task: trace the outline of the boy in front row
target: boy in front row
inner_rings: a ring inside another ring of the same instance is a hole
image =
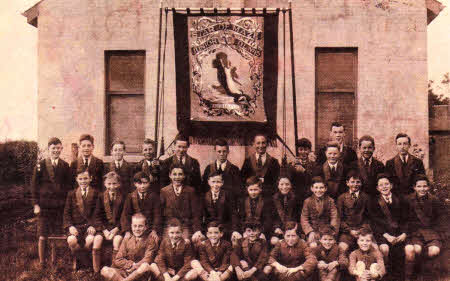
[[[411,194],[407,197],[409,208],[408,227],[409,237],[405,247],[405,280],[410,280],[413,271],[414,263],[417,262],[417,258],[421,255],[423,248],[427,248],[425,256],[433,261],[432,267],[437,266],[439,262],[434,259],[439,255],[442,243],[440,233],[441,229],[445,229],[443,220],[444,216],[443,213],[445,209],[437,198],[429,193],[430,186],[428,178],[424,175],[418,175],[414,181],[414,188],[415,192]],[[433,275],[435,270],[427,270],[426,272]]]
[[[87,264],[86,258],[82,251],[83,245],[86,250],[92,248],[93,269],[96,274],[100,271],[101,259],[101,254],[100,252],[103,239],[102,235],[97,233],[98,221],[98,209],[100,197],[100,193],[90,185],[92,179],[89,170],[77,170],[76,180],[79,187],[68,193],[64,210],[64,218],[63,223],[64,227],[68,232],[68,236],[67,241],[70,249],[74,256],[78,259],[85,265]]]
[[[382,253],[376,248],[372,246],[373,241],[373,237],[372,232],[368,229],[365,228],[360,231],[357,242],[359,248],[351,253],[349,258],[350,262],[348,270],[350,274],[356,277],[356,281],[365,281],[378,280],[382,278],[386,273]]]
[[[316,256],[318,261],[317,268],[318,268],[320,281],[336,281],[340,280],[340,270],[348,268],[348,259],[346,256],[346,252],[341,250],[336,243],[336,234],[331,226],[324,226],[319,230],[320,236],[320,244],[316,251]]]
[[[308,280],[317,265],[317,259],[313,252],[304,241],[299,238],[297,231],[298,225],[294,222],[287,222],[284,231],[284,240],[280,241],[270,253],[269,264],[264,270],[267,273],[273,270],[274,275],[276,279],[272,280],[295,281],[299,281]]]
[[[106,280],[115,281],[129,281],[136,280],[151,272],[153,268],[150,265],[153,261],[158,248],[157,241],[147,233],[146,217],[141,213],[137,213],[133,215],[131,225],[132,235],[124,239],[116,256],[113,260],[113,267],[108,267],[106,266],[101,269],[101,274]]]

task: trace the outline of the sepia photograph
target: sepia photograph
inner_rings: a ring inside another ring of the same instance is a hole
[[[10,281],[176,281],[180,280],[216,281],[450,281],[450,0],[13,0],[0,2],[0,187],[0,280]]]

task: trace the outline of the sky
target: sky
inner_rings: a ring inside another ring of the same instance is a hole
[[[25,17],[20,14],[32,6],[38,0],[1,0],[0,5],[0,93],[2,98],[0,102],[0,141],[21,139],[32,140],[37,139],[37,29],[27,23]],[[450,8],[446,8],[440,14],[428,27],[428,61],[429,79],[440,82],[444,73],[450,72]],[[450,7],[450,0],[440,0],[446,7]],[[436,90],[442,92],[441,88]]]

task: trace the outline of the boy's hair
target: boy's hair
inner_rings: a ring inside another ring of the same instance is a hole
[[[312,178],[311,182],[311,186],[312,186],[316,183],[322,183],[326,186],[327,186],[325,181],[324,180],[321,176],[316,176]]]
[[[395,138],[395,142],[398,142],[396,141],[400,138],[407,138],[410,145],[411,143],[411,139],[407,134],[403,133],[398,133],[400,134],[397,134]]]
[[[377,175],[376,179],[377,185],[379,180],[384,178],[388,180],[391,184],[392,183],[390,175],[386,173],[381,173],[377,174]]]
[[[333,226],[329,225],[324,225],[320,227],[319,230],[320,237],[324,237],[322,236],[327,235],[334,237],[332,238],[336,238],[336,232]]]
[[[363,180],[359,171],[354,169],[350,170],[347,174],[346,179],[347,181],[351,179],[351,178],[358,179],[362,182]]]
[[[84,167],[81,167],[77,168],[76,172],[76,176],[78,176],[78,175],[83,173],[86,172],[90,175],[89,169],[88,169]]]
[[[175,163],[174,163],[170,166],[169,171],[169,173],[172,173],[173,169],[182,169],[183,173],[186,174],[186,171],[183,165]]]
[[[143,144],[149,144],[153,146],[155,146],[156,142],[151,139],[148,138],[144,139]]]
[[[331,131],[333,127],[343,127],[345,131],[345,127],[342,123],[335,121],[336,122],[332,122],[330,126],[330,131]]]
[[[180,221],[176,218],[173,218],[169,220],[167,226],[170,227],[180,227],[181,229],[181,225],[182,226]]]
[[[186,136],[182,134],[178,134],[175,139],[174,141],[175,145],[177,141],[182,141],[187,142],[187,147],[191,146],[190,145],[189,138]]]
[[[146,222],[146,218],[144,214],[139,212],[137,213],[135,213],[132,217],[132,219],[144,219],[145,223]]]
[[[257,133],[253,136],[252,143],[256,142],[255,141],[256,137],[260,136],[264,137],[267,142],[268,138],[266,134],[264,133]]]
[[[120,140],[116,140],[118,141],[115,141],[111,144],[110,149],[111,150],[113,149],[114,145],[118,144],[123,145],[124,150],[126,150],[126,147],[124,142]]]
[[[358,237],[358,238],[362,236],[370,235],[370,236],[373,241],[373,233],[370,228],[364,227],[363,226],[360,230]]]
[[[252,177],[247,178],[245,185],[248,189],[249,186],[257,184],[261,187],[262,182],[261,181],[258,177],[254,176],[250,176]]]
[[[108,179],[115,179],[119,182],[121,181],[120,176],[119,174],[114,171],[110,171],[112,172],[109,172],[103,176],[103,182],[107,180]]]
[[[250,228],[249,229],[253,230],[257,229],[261,231],[262,227],[261,223],[257,220],[250,220],[246,221],[244,225],[244,229]]]
[[[79,139],[79,143],[80,143],[85,140],[87,140],[91,142],[93,145],[94,143],[94,137],[92,135],[88,134],[82,134]]]
[[[302,138],[296,141],[296,147],[297,149],[301,147],[304,148],[310,149],[311,151],[312,145],[311,141],[306,138]]]
[[[362,136],[359,140],[359,146],[360,148],[363,141],[367,141],[371,142],[374,147],[375,147],[375,141],[373,137],[368,135],[366,135]]]
[[[218,230],[221,232],[223,232],[223,225],[216,221],[213,221],[209,222],[207,226],[207,230],[212,227],[216,227],[220,229]]]
[[[426,181],[428,186],[430,183],[430,182],[427,176],[423,174],[419,174],[415,176],[414,181],[414,185],[416,185],[418,181]]]
[[[144,172],[140,171],[141,172],[138,172],[134,175],[133,180],[134,183],[140,183],[141,181],[141,179],[148,179],[146,180],[150,181],[150,178],[148,174]]]
[[[208,175],[208,179],[212,178],[213,177],[220,176],[222,179],[223,181],[223,173],[218,171],[216,171],[212,172],[212,173]]]
[[[52,145],[56,145],[61,144],[62,146],[62,143],[60,139],[56,137],[53,137],[49,139],[48,143],[48,147],[50,147]]]
[[[227,141],[225,141],[227,140],[223,138],[219,138],[215,140],[214,147],[215,145],[214,150],[216,146],[226,146],[228,150],[229,148],[229,146]]]
[[[286,223],[284,227],[284,231],[285,233],[290,230],[296,229],[297,235],[298,233],[298,224],[294,221],[290,221],[286,222]]]
[[[339,150],[340,148],[338,143],[333,141],[331,141],[327,143],[326,146],[326,152],[328,149],[329,148],[333,147],[338,149]]]

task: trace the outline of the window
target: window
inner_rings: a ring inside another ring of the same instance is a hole
[[[123,140],[126,144],[126,149],[128,153],[136,153],[140,152],[140,145],[143,141],[145,137],[144,121],[145,107],[144,93],[145,85],[145,51],[105,51],[105,81],[107,114],[106,139],[106,154],[110,155],[110,144],[116,140]]]
[[[353,138],[356,134],[356,111],[355,100],[357,88],[357,48],[316,48],[316,140],[316,149],[321,147],[329,141],[330,124],[334,121],[340,122],[345,126],[346,134],[345,144],[349,145],[353,145]]]

